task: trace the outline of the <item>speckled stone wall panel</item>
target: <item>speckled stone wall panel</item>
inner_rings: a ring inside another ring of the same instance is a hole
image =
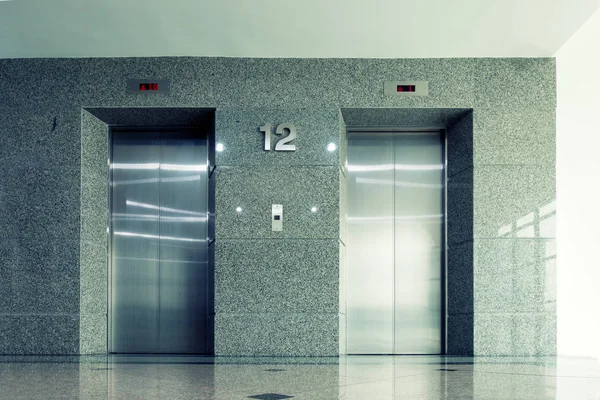
[[[217,69],[214,58],[158,57],[156,58],[99,58],[82,60],[82,106],[87,107],[142,107],[213,106],[216,102],[214,95],[214,81],[208,77]],[[171,79],[171,94],[150,93],[138,94],[128,94],[126,90],[127,79]],[[102,90],[98,90],[98,81],[103,82]]]
[[[82,176],[81,207],[81,240],[93,240],[99,244],[106,244],[108,216],[108,171],[104,172],[91,172]]]
[[[398,108],[413,107],[470,107],[473,102],[474,77],[472,60],[466,59],[398,59],[394,60],[378,59],[354,60],[350,59],[341,64],[347,64],[349,70],[347,75],[341,75],[342,85],[346,87],[339,102],[342,107],[394,107]],[[383,95],[383,85],[385,81],[429,81],[429,96],[389,96]],[[323,89],[335,92],[340,90],[340,86],[336,87],[332,85]]]
[[[13,236],[25,238],[32,240],[46,240],[50,238],[77,239],[79,230],[79,193],[80,189],[79,174],[79,167],[65,166],[50,167],[44,166],[18,165],[0,167],[0,172],[2,176],[2,186],[0,190],[0,224],[3,228],[0,237]]]
[[[474,207],[474,238],[497,238],[503,236],[504,232],[514,230],[519,237],[538,237],[554,235],[554,230],[550,229],[539,230],[539,220],[537,216],[544,209],[553,205],[556,199],[555,180],[555,166],[523,165],[486,165],[476,167],[474,173]]]
[[[473,163],[477,165],[484,164],[499,164],[504,165],[508,164],[531,165],[554,165],[556,161],[556,131],[555,108],[541,110],[529,108],[514,110],[507,113],[506,109],[478,108],[474,114],[472,153],[474,158]]]
[[[111,58],[82,60],[82,101],[85,106],[151,107],[158,106],[256,107],[277,108],[313,107],[317,105],[339,105],[343,107],[471,107],[474,101],[474,60],[463,59],[266,59],[164,57],[160,58]],[[384,96],[383,91],[384,82],[391,80],[429,80],[429,97]],[[146,94],[138,95],[127,95],[125,88],[127,78],[171,79],[171,95]],[[102,91],[97,90],[97,83],[101,79],[105,84]]]
[[[447,251],[447,274],[446,278],[447,282],[447,344],[448,354],[453,355],[473,355],[473,326],[474,292],[473,270],[474,266],[473,251],[473,241],[459,243],[450,245]]]
[[[447,342],[447,355],[464,355],[466,356],[474,354],[474,313],[465,313],[463,314],[449,314],[448,317]]]
[[[48,239],[42,242],[33,242],[27,238],[21,238],[15,240],[14,257],[11,261],[11,270],[8,276],[3,275],[3,279],[10,279],[12,286],[12,299],[9,307],[0,311],[2,313],[39,315],[40,314],[65,314],[76,315],[79,311],[79,242],[75,240],[55,239]]]
[[[473,277],[476,290],[474,294],[475,308],[475,313],[506,312],[555,312],[556,308],[555,275],[554,263],[555,257],[552,250],[555,246],[554,240],[514,238],[515,239],[476,239],[474,246],[474,258],[476,267]]]
[[[108,133],[108,126],[101,120],[83,108],[81,111],[81,166],[85,171],[94,172],[108,171],[108,164],[107,164],[109,152]]]
[[[473,241],[468,241],[449,246],[447,254],[447,314],[464,314],[473,313],[474,309],[474,291],[473,270],[474,266]]]
[[[0,203],[3,247],[0,264],[1,287],[3,291],[0,300],[0,354],[77,354],[79,331],[78,323],[79,303],[79,173],[80,119],[70,95],[78,96],[79,67],[64,61],[38,60],[17,61],[0,60],[0,165],[0,172],[3,176],[0,191]],[[72,79],[68,82],[62,82],[63,77]]]
[[[78,110],[74,107],[50,110],[45,108],[38,108],[30,110],[25,108],[0,108],[0,166],[12,166],[52,168],[70,166],[78,168],[80,161],[80,120]]]
[[[0,250],[0,286],[3,290],[0,294],[0,314],[7,315],[16,315],[27,314],[33,316],[47,314],[78,314],[79,283],[78,266],[79,261],[78,256],[79,244],[76,240],[50,239],[43,241],[30,241],[27,237],[3,238]]]
[[[217,239],[215,251],[215,310],[217,314],[224,313],[338,313],[339,243],[338,239],[322,240],[235,240]]]
[[[337,356],[339,351],[338,332],[339,326],[338,313],[328,313],[281,314],[271,313],[249,314],[217,314],[215,320],[215,355],[221,356]]]
[[[337,163],[333,166],[314,166],[286,168],[264,167],[218,167],[216,174],[216,240],[228,238],[322,238],[339,239],[339,169]],[[271,228],[271,204],[283,204],[283,232],[273,232]],[[312,212],[311,207],[317,207],[317,212]],[[242,208],[241,212],[236,211],[237,206]]]
[[[190,127],[212,127],[212,123],[214,118],[214,109],[210,108],[182,108],[160,107],[156,108],[140,107],[131,107],[127,108],[86,108],[84,112],[91,114],[104,124],[109,126],[116,125],[130,127],[175,127],[179,126]]]
[[[468,120],[457,121],[457,113],[474,113],[473,142],[449,141],[448,238],[450,245],[449,261],[463,258],[459,251],[453,259],[452,248],[474,240],[497,238],[554,239],[554,205],[554,153],[555,63],[553,59],[259,59],[168,57],[150,58],[0,60],[0,170],[6,177],[0,192],[0,222],[5,228],[4,246],[0,250],[10,268],[30,241],[57,243],[82,240],[81,250],[65,256],[66,261],[80,253],[81,279],[104,280],[98,271],[101,249],[106,246],[108,147],[105,123],[80,107],[193,107],[216,108],[225,129],[217,128],[229,142],[218,160],[217,211],[217,240],[238,237],[270,242],[272,238],[340,240],[344,238],[340,215],[343,205],[340,164],[344,162],[343,131],[344,121],[350,125],[414,125],[437,123],[468,133]],[[43,332],[36,328],[23,335],[33,344],[27,349],[15,342],[16,352],[32,351],[43,340],[41,351],[69,352],[72,346],[84,352],[105,352],[106,336],[103,291],[80,282],[81,324],[71,329],[67,321],[63,339],[30,338]],[[553,339],[531,339],[533,322],[516,317],[510,320],[479,318],[474,323],[475,352],[510,355],[516,353],[553,352]],[[292,117],[299,127],[296,154],[276,154],[262,150],[262,135],[257,128],[264,123],[277,123]],[[129,95],[125,90],[126,78],[171,78],[172,92],[168,95]],[[385,96],[383,82],[391,80],[429,80],[429,97]],[[461,339],[457,335],[469,335],[469,314],[453,314],[450,321],[462,319],[464,323],[450,324],[448,335],[456,339],[457,354],[469,348],[469,338]],[[336,312],[332,322],[320,313],[303,326],[312,341],[321,327],[340,335],[340,318]],[[292,339],[265,345],[259,350],[279,352],[298,342],[308,353],[315,349],[288,328],[275,332],[275,338],[290,332]],[[540,288],[542,276],[530,281],[531,274],[541,273],[539,261],[524,265],[527,276],[514,293],[526,297],[527,288]],[[284,232],[274,237],[270,231],[270,204],[284,203]],[[485,258],[502,260],[506,251],[492,247],[490,256],[475,259],[474,269],[485,268]],[[225,331],[222,324],[216,329],[221,343],[235,343],[237,330]],[[546,263],[545,299],[552,299],[550,271],[556,256]],[[504,347],[501,337],[504,323],[511,325],[511,344]],[[545,330],[554,328],[550,312],[531,315],[545,322]],[[473,288],[475,295],[490,282],[484,274]],[[227,165],[263,165],[241,171],[223,168]],[[284,321],[275,314],[245,321]],[[251,127],[253,131],[242,138],[236,125]],[[484,307],[491,298],[477,297],[474,307]],[[338,150],[330,155],[324,148],[330,142],[338,144]],[[521,315],[520,300],[506,313]],[[240,215],[234,211],[241,199],[248,202]],[[327,341],[328,352],[335,355],[340,347]],[[25,289],[10,283],[10,294]],[[68,332],[78,335],[81,328],[81,346]],[[0,306],[7,306],[8,297],[0,295]],[[316,200],[319,213],[309,213]],[[518,250],[512,257],[527,257]],[[37,258],[35,250],[25,252]],[[54,289],[43,287],[41,293]]]
[[[474,265],[472,240],[473,234],[473,145],[473,111],[468,111],[461,117],[456,119],[448,127],[446,131],[447,137],[447,224],[447,276],[447,350],[449,355],[470,355],[474,353],[473,342],[473,325],[474,289],[473,274]]]
[[[469,113],[471,109],[465,108],[343,108],[341,111],[344,119],[344,123],[349,127],[397,127],[442,128],[449,126]]]
[[[474,234],[475,238],[474,257],[474,354],[479,355],[552,355],[556,353],[555,322],[556,297],[554,240],[555,232],[555,182],[553,165],[514,165],[476,165],[474,176]]]
[[[108,294],[107,289],[108,275],[107,252],[107,239],[106,228],[108,220],[108,129],[106,124],[85,110],[82,110],[81,147],[81,225],[80,236],[81,240],[80,255],[80,341],[79,345],[81,354],[90,354],[103,353],[107,351],[107,302]]]
[[[0,279],[0,313],[4,313],[9,312],[13,301],[13,295],[12,280],[13,272],[18,261],[18,253],[17,249],[18,245],[18,241],[13,238],[5,238],[0,241],[0,275],[3,279]]]
[[[82,161],[81,166],[81,239],[92,241],[97,245],[106,246],[106,228],[108,220],[108,155],[109,151],[108,134],[108,128],[105,123],[86,111],[82,109],[82,126],[81,135],[82,139],[81,154]],[[93,264],[96,260],[90,260]]]
[[[13,107],[20,108],[25,112],[35,113],[40,110],[49,111],[80,104],[81,98],[81,59],[53,59],[0,59],[0,92],[2,96],[0,100],[0,107]]]
[[[447,154],[446,152],[447,164],[447,176],[452,179],[456,174],[473,167],[473,142],[474,138],[473,123],[473,112],[471,111],[459,118],[454,122],[448,125],[446,132]]]
[[[475,94],[474,104],[476,108],[499,108],[506,109],[507,117],[515,110],[554,110],[556,106],[556,67],[554,58],[524,58],[502,59],[483,58],[474,60]]]
[[[22,315],[8,315],[0,314],[0,354],[16,354],[47,355],[75,354],[79,353],[79,317],[75,315],[58,314]]]
[[[556,353],[555,322],[556,299],[554,238],[555,234],[555,107],[556,103],[554,59],[477,59],[473,136],[474,170],[473,187],[474,243],[474,352],[478,355],[551,355]]]
[[[99,244],[94,241],[81,240],[81,257],[86,263],[86,268],[81,269],[81,284],[80,288],[81,294],[81,302],[80,306],[82,314],[107,314],[107,286],[108,280],[107,257],[107,247],[103,244]]]
[[[473,185],[473,168],[469,168],[448,178],[447,185],[447,241],[450,246],[467,241],[473,240],[473,206],[474,202]]]
[[[551,312],[543,313],[524,313],[475,313],[474,343],[475,355],[480,356],[504,355],[521,356],[551,356],[556,355],[556,313]]]
[[[215,142],[224,144],[224,151],[216,153],[216,165],[221,166],[252,165],[268,165],[283,168],[287,165],[337,165],[339,161],[339,111],[335,108],[321,108],[317,109],[220,109],[216,112],[215,129]],[[277,126],[283,123],[292,123],[296,129],[297,137],[288,144],[295,144],[297,151],[274,151],[276,143],[288,134],[277,136],[276,131]],[[271,124],[271,151],[264,151],[265,136],[258,128],[266,124]],[[327,151],[328,143],[334,143],[338,149],[334,151]]]
[[[465,60],[419,59],[388,60],[324,59],[215,59],[214,83],[217,105],[221,107],[257,106],[266,107],[310,107],[335,104],[345,107],[429,107],[443,105],[471,103],[473,98],[473,64]],[[383,85],[385,81],[400,79],[430,80],[430,97],[418,97],[383,96]]]
[[[107,317],[105,313],[97,314],[82,313],[80,317],[80,339],[79,354],[103,354],[107,353]]]
[[[31,110],[25,107],[13,108],[0,108],[0,166],[3,176],[1,191],[2,224],[5,228],[3,232],[12,236],[27,237],[37,240],[48,238],[57,238],[74,239],[78,236],[77,227],[80,218],[74,210],[78,209],[79,201],[79,180],[78,176],[79,164],[79,116],[72,107],[64,104],[62,109],[46,109],[42,107]]]

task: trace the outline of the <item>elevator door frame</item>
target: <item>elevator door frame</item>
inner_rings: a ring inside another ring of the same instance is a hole
[[[447,312],[448,308],[448,282],[447,278],[448,274],[447,257],[448,252],[447,231],[448,231],[447,198],[448,170],[447,147],[448,143],[447,136],[447,129],[444,127],[418,127],[414,128],[400,127],[376,127],[354,126],[346,126],[346,133],[347,137],[354,133],[384,133],[391,134],[395,133],[428,132],[433,132],[440,133],[442,141],[442,160],[444,165],[442,199],[443,227],[441,232],[443,249],[441,256],[441,263],[440,267],[441,271],[441,289],[440,336],[441,347],[440,355],[447,355],[448,332],[447,328],[448,322],[448,316]],[[347,354],[358,355],[373,355],[375,354],[349,353],[346,351]],[[399,355],[414,355],[412,354],[396,354]],[[393,351],[390,355],[396,355]],[[349,347],[346,342],[346,349]],[[423,354],[414,354],[418,356]]]
[[[209,280],[209,316],[214,318],[214,245],[214,191],[214,185],[211,180],[211,176],[214,169],[214,138],[206,128],[199,127],[179,126],[171,127],[165,126],[155,127],[151,126],[145,127],[134,127],[126,125],[108,125],[108,191],[107,195],[108,203],[108,212],[106,224],[107,242],[107,315],[107,338],[107,354],[122,354],[113,352],[112,321],[112,242],[112,219],[113,172],[111,166],[113,162],[113,131],[143,132],[160,132],[193,133],[206,140],[208,169],[207,174],[208,180],[207,185],[208,237],[209,241],[207,258],[210,271],[213,275],[213,279]],[[201,355],[210,355],[214,353],[214,320],[211,319],[207,328],[209,332],[207,342],[208,354]],[[163,354],[161,353],[146,353],[150,354]]]

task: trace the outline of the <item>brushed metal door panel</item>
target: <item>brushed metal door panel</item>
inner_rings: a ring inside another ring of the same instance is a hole
[[[440,354],[442,350],[442,279],[444,212],[443,198],[444,184],[443,142],[441,132],[348,132],[348,178],[347,309],[347,352],[353,354]]]
[[[347,352],[353,354],[389,354],[393,352],[394,276],[394,251],[393,230],[394,204],[393,200],[394,186],[393,135],[379,135],[375,140],[372,135],[350,134],[348,140],[348,229],[347,264],[348,268],[347,281]]]
[[[187,134],[175,134],[164,135],[161,143],[160,196],[161,209],[160,218],[160,286],[159,351],[163,353],[207,353],[207,346],[209,269],[207,263],[207,213],[208,209],[207,182],[207,148],[205,140],[190,138]]]
[[[395,256],[395,354],[441,354],[441,291],[443,208],[443,179],[442,140],[440,132],[421,132],[419,133],[397,133],[395,138]]]
[[[156,329],[158,321],[159,289],[158,283],[159,271],[159,226],[158,167],[160,155],[159,137],[157,133],[150,133],[142,136],[124,132],[113,136],[112,145],[111,246],[111,342],[112,352],[155,352],[157,348],[158,333]]]
[[[212,275],[208,262],[207,236],[208,188],[207,161],[207,142],[194,134],[183,132],[163,132],[116,131],[112,134],[111,231],[111,351],[118,353],[180,353],[203,354],[208,352]]]

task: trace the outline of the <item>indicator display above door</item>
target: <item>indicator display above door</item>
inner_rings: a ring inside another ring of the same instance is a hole
[[[139,86],[139,90],[144,91],[144,90],[157,91],[159,90],[159,84],[157,83],[141,83]]]
[[[416,86],[414,85],[397,85],[397,92],[415,92],[416,90]]]
[[[384,94],[391,96],[428,96],[428,81],[415,81],[411,82],[401,81],[389,81],[384,83]]]
[[[162,79],[127,79],[126,92],[130,94],[166,94],[170,93],[170,80]]]

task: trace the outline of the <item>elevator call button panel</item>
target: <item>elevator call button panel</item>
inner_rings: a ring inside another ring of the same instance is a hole
[[[273,204],[272,207],[272,231],[277,232],[279,232],[283,230],[283,206],[280,204]]]

